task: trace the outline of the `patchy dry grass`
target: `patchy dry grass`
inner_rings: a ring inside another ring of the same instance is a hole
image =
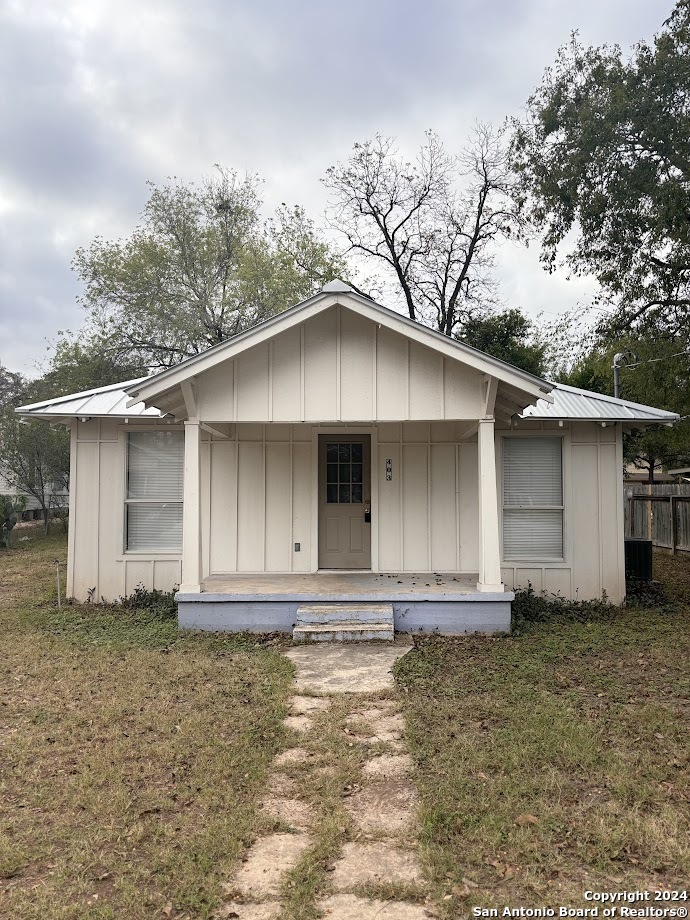
[[[0,557],[0,915],[15,918],[90,918],[210,917],[220,901],[227,870],[244,852],[256,830],[255,804],[264,786],[269,763],[282,745],[284,705],[292,671],[288,662],[274,650],[247,636],[222,638],[178,635],[175,622],[146,613],[75,606],[55,610],[54,558],[65,560],[65,538],[35,535]]]
[[[464,916],[473,905],[521,907],[583,905],[583,891],[687,887],[690,870],[690,557],[658,557],[656,570],[675,606],[614,610],[587,623],[562,621],[529,625],[517,637],[419,640],[415,649],[397,664],[397,680],[407,702],[408,742],[418,765],[417,777],[422,797],[422,840],[444,917]]]

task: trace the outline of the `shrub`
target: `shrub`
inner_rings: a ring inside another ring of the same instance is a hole
[[[519,632],[521,628],[530,623],[541,623],[553,621],[563,621],[586,622],[603,615],[611,616],[616,609],[607,599],[605,593],[602,599],[585,601],[566,599],[558,595],[537,594],[529,581],[527,589],[516,589],[512,609],[511,626],[513,632]]]
[[[131,595],[119,598],[119,604],[126,609],[137,610],[145,610],[164,620],[177,618],[177,606],[174,600],[176,588],[169,592],[162,591],[157,589],[149,590],[142,584],[138,584]]]

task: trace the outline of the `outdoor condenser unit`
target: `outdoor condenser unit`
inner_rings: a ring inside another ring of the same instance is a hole
[[[625,567],[626,577],[631,577],[639,580],[648,581],[652,579],[652,540],[637,538],[625,539]]]

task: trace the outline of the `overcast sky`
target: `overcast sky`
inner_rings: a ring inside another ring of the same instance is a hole
[[[147,198],[146,179],[161,181],[172,174],[193,180],[210,173],[214,162],[262,175],[267,212],[282,201],[301,203],[320,222],[326,198],[319,181],[329,165],[346,158],[353,143],[379,133],[396,136],[403,150],[412,154],[430,127],[452,148],[461,146],[475,119],[497,123],[518,113],[573,28],[588,45],[616,41],[625,47],[657,31],[673,5],[660,0],[376,0],[41,0],[0,0],[0,364],[34,375],[58,329],[78,329],[84,316],[77,304],[78,283],[69,266],[74,251],[97,235],[112,239],[130,233]],[[503,298],[534,316],[544,310],[550,317],[591,297],[593,284],[542,272],[536,250],[510,246],[500,249],[499,264]]]

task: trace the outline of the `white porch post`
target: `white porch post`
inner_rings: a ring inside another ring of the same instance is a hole
[[[201,593],[201,543],[200,520],[200,457],[201,431],[198,419],[191,419],[184,422],[184,468],[183,491],[183,539],[182,562],[182,583],[179,588],[180,593]]]
[[[479,578],[476,589],[481,592],[504,592],[504,586],[501,580],[500,559],[500,548],[495,447],[495,426],[493,417],[479,419],[478,439],[479,530]]]

